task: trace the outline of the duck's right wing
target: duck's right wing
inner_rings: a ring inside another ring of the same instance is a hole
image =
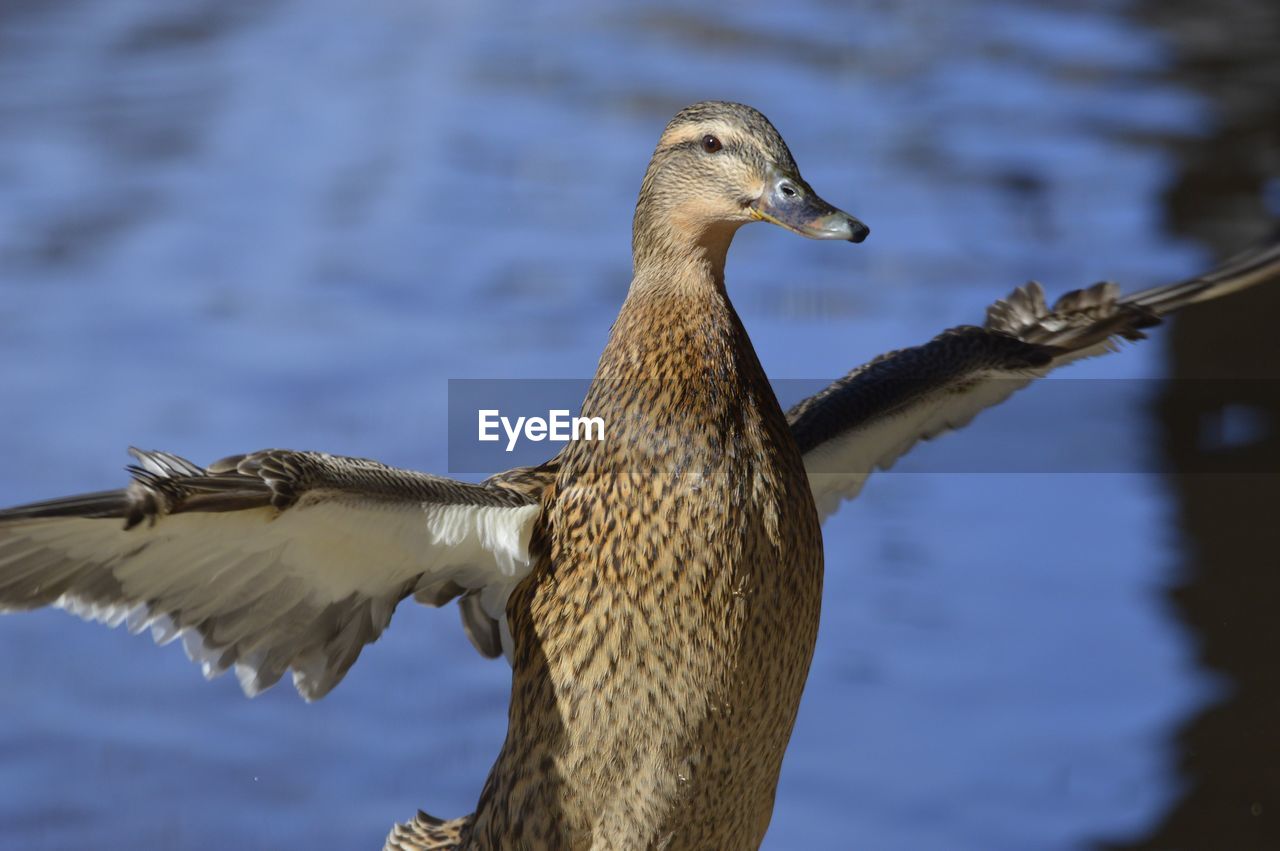
[[[1143,339],[1142,329],[1159,323],[1162,316],[1181,308],[1280,278],[1280,243],[1245,253],[1203,276],[1121,297],[1117,284],[1102,283],[1066,294],[1049,308],[1040,285],[1032,282],[989,307],[984,326],[964,326],[946,331],[925,344],[884,355],[853,371],[787,412],[793,434],[802,452],[819,513],[826,518],[843,500],[855,497],[873,471],[887,469],[919,442],[962,427],[983,411],[1056,368],[1080,359],[1116,350],[1119,341]]]
[[[461,595],[463,618],[477,646],[491,656],[500,651],[496,625],[504,617],[508,593],[530,569],[529,538],[539,513],[542,481],[535,471],[516,471],[479,485],[394,468],[372,461],[311,452],[270,450],[232,457],[203,468],[168,453],[132,451],[138,461],[129,488],[47,501],[0,511],[0,612],[54,605],[89,619],[150,629],[161,643],[179,636],[209,677],[235,666],[243,690],[251,695],[272,685],[290,668],[298,691],[308,700],[323,696],[339,682],[364,647],[384,631],[398,603],[407,596],[435,606]]]

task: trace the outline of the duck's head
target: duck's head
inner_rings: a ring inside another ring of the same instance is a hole
[[[637,262],[648,252],[665,249],[688,250],[691,243],[722,253],[738,228],[751,221],[767,221],[812,239],[834,239],[861,242],[870,231],[861,221],[827,203],[803,180],[783,138],[763,114],[746,105],[709,100],[682,109],[667,125],[647,170],[637,205],[633,238]]]

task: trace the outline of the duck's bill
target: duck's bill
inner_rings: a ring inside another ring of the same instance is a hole
[[[758,200],[748,207],[749,214],[755,219],[772,223],[809,238],[829,240],[843,240],[860,243],[869,235],[869,228],[856,218],[834,207],[823,200],[801,179],[777,173],[767,182],[765,191]]]

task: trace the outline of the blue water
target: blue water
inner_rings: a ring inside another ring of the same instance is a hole
[[[744,229],[730,254],[729,288],[768,371],[779,378],[833,377],[871,356],[981,317],[986,303],[1033,275],[1057,292],[1108,277],[1138,288],[1195,270],[1205,256],[1162,232],[1159,195],[1170,175],[1166,141],[1199,133],[1207,106],[1160,75],[1168,56],[1159,36],[1126,19],[1124,4],[962,2],[685,4],[332,2],[292,0],[252,3],[81,0],[62,4],[13,4],[0,18],[0,428],[5,449],[0,504],[119,485],[127,444],[169,449],[200,461],[269,446],[324,449],[444,472],[447,378],[590,375],[628,281],[630,215],[644,166],[665,120],[682,104],[708,97],[748,101],[775,121],[813,187],[872,226],[864,246],[816,244],[764,226]],[[821,639],[784,772],[766,848],[1057,849],[1135,835],[1158,820],[1180,791],[1168,735],[1217,693],[1159,595],[1174,578],[1181,541],[1161,479],[1152,475],[884,474],[826,524],[827,582]],[[390,825],[422,808],[445,817],[470,811],[505,731],[509,669],[474,656],[453,613],[407,605],[332,696],[307,706],[285,685],[249,702],[230,677],[208,684],[179,651],[49,611],[0,619],[0,848],[339,849],[377,848]],[[1034,389],[929,451],[995,453],[1000,439],[1070,444],[1074,411],[1059,411],[1034,433],[1000,426],[1042,404]],[[1143,381],[1113,398],[1114,440],[1144,452],[1154,434]],[[1164,340],[1074,368],[1072,376],[1163,376]]]

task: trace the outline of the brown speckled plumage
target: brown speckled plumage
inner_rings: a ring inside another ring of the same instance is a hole
[[[710,291],[687,299],[633,297],[624,309],[584,409],[611,415],[615,430],[608,448],[579,443],[566,453],[555,485],[548,495],[547,524],[535,542],[544,553],[509,605],[516,655],[509,734],[477,811],[475,847],[500,847],[515,840],[570,847],[741,848],[757,846],[768,823],[781,758],[791,730],[816,636],[821,592],[821,538],[800,456],[741,326],[722,292]],[[617,367],[633,358],[650,366],[645,378],[622,377]]]
[[[507,607],[516,646],[508,739],[482,793],[468,847],[747,848],[759,845],[768,824],[782,755],[790,734],[816,637],[822,584],[821,537],[803,465],[781,410],[724,288],[721,269],[732,230],[691,207],[718,198],[696,166],[701,151],[678,148],[682,122],[695,122],[695,140],[709,127],[726,136],[740,128],[742,148],[760,156],[786,147],[758,113],[742,107],[698,108],[672,121],[646,178],[636,223],[636,275],[582,410],[609,423],[608,441],[572,443],[564,454],[533,544],[539,560]],[[754,170],[745,155],[726,179],[740,179],[747,195]]]

